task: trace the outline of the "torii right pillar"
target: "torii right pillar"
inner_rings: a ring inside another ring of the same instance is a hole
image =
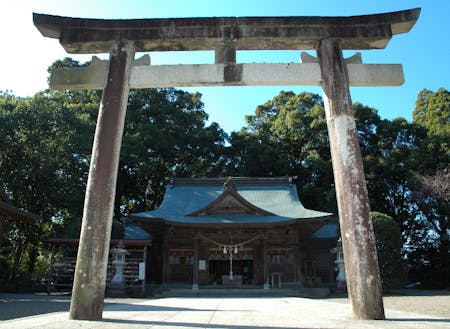
[[[382,289],[375,240],[372,223],[369,217],[370,208],[360,148],[350,95],[347,67],[343,58],[341,44],[339,39],[330,38],[321,40],[318,50],[318,55],[321,71],[323,93],[334,176],[340,223],[342,241],[347,279],[347,289],[354,319],[385,319],[382,295]]]

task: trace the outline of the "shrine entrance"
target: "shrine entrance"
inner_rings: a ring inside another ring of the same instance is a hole
[[[230,262],[227,260],[209,260],[209,279],[210,277],[209,285],[227,287],[238,287],[240,288],[244,285],[254,285],[254,264],[253,260],[234,260],[232,265],[233,279],[234,280],[230,280]]]
[[[248,247],[243,247],[229,250],[225,248],[209,248],[208,270],[209,274],[208,284],[214,286],[229,287],[231,286],[240,288],[244,285],[256,285],[257,282],[254,275],[255,270],[254,255],[255,251],[254,248]]]
[[[401,85],[404,80],[402,66],[397,64],[363,65],[359,55],[344,60],[343,50],[384,49],[394,35],[409,32],[419,18],[420,8],[408,10],[382,14],[342,17],[218,17],[210,18],[111,20],[85,19],[33,14],[34,24],[44,36],[58,39],[68,53],[110,53],[110,61],[93,61],[93,66],[86,68],[65,68],[52,71],[50,81],[51,87],[58,89],[103,89],[88,178],[70,314],[71,319],[97,320],[102,318],[106,275],[119,158],[129,89],[138,88],[200,86],[291,85],[322,85],[335,183],[350,302],[354,319],[385,319],[381,285],[373,228],[369,218],[370,208],[349,86]],[[140,61],[134,61],[135,52],[170,51],[186,51],[190,50],[215,50],[215,64],[151,66],[149,56]],[[236,53],[240,50],[313,50],[317,52],[317,58],[304,53],[300,56],[303,63],[236,63]]]

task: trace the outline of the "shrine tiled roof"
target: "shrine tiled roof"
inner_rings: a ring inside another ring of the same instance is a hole
[[[325,239],[333,239],[338,237],[338,225],[337,221],[332,223],[328,223],[324,225],[319,229],[313,233],[312,237],[314,238]]]
[[[40,216],[34,214],[16,207],[11,204],[10,203],[4,190],[1,186],[0,188],[0,220],[20,220],[26,222],[30,222],[35,221],[40,219]]]
[[[127,223],[124,227],[124,239],[127,240],[151,240],[152,238],[151,234],[144,230],[144,229],[137,225],[129,224]]]
[[[131,214],[130,219],[137,219],[141,221],[150,220],[157,220],[169,222],[191,224],[251,224],[278,223],[302,220],[305,221],[331,219],[334,214],[306,209],[299,200],[296,186],[288,176],[280,178],[249,178],[185,179],[174,180],[167,186],[165,195],[162,203],[158,209],[139,213]]]

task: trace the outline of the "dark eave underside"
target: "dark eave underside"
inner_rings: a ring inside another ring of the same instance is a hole
[[[331,218],[322,218],[318,221],[311,219],[304,222],[295,220],[275,223],[243,224],[222,224],[212,223],[208,224],[204,223],[198,224],[173,222],[169,220],[155,219],[154,221],[133,219],[133,221],[144,229],[152,234],[153,240],[161,240],[168,227],[175,228],[173,229],[179,228],[185,230],[191,230],[194,232],[204,231],[215,232],[219,232],[226,230],[227,232],[245,230],[243,231],[251,230],[258,232],[269,232],[276,229],[292,227],[298,227],[301,237],[306,238],[310,238],[312,234],[327,224],[337,223],[336,218]]]
[[[112,239],[110,245],[114,246],[122,242],[126,247],[129,246],[151,246],[152,242],[152,240],[151,239],[145,240],[128,240],[124,239],[120,240],[116,239]],[[51,238],[46,241],[48,242],[55,245],[78,245],[79,243],[79,239],[56,238]]]
[[[333,215],[315,218],[293,219],[289,219],[281,221],[266,221],[264,216],[260,216],[257,218],[261,221],[250,222],[240,221],[224,221],[219,218],[215,221],[207,222],[194,222],[196,221],[186,222],[172,219],[152,218],[146,218],[130,215],[129,218],[134,222],[141,224],[146,224],[150,225],[159,224],[165,224],[173,226],[194,227],[204,228],[208,227],[225,228],[223,227],[234,228],[262,228],[282,226],[296,223],[299,225],[310,225],[323,224],[335,221],[336,220]]]
[[[13,206],[10,204],[6,202],[2,201],[0,201],[0,217],[1,219],[10,220],[19,220],[27,222],[32,222],[40,219],[40,216],[31,213]]]
[[[158,51],[214,50],[222,42],[232,42],[236,50],[300,50],[317,49],[319,42],[325,38],[339,38],[343,49],[378,49],[386,47],[392,35],[408,32],[419,18],[420,8],[380,14],[343,17],[233,17],[142,19],[111,20],[74,18],[33,13],[33,21],[43,36],[58,39],[68,53],[109,53],[114,40],[123,39],[133,41],[137,52]]]

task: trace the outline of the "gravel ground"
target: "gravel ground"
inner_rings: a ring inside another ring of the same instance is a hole
[[[396,290],[384,296],[383,299],[385,309],[395,310],[409,312],[418,314],[436,316],[450,319],[450,291],[411,290]],[[330,298],[326,301],[344,303],[348,303],[348,299],[345,297],[339,298]]]
[[[386,309],[404,311],[424,315],[435,316],[450,319],[450,291],[434,291],[412,290],[396,291],[384,297],[384,305]],[[70,301],[70,296],[59,295],[33,294],[0,294],[0,321],[40,314],[65,311],[69,311]],[[107,298],[105,304],[132,303],[138,303],[141,299],[111,299]],[[344,297],[339,298],[334,298],[322,299],[325,301],[341,303],[348,303],[348,299]]]

